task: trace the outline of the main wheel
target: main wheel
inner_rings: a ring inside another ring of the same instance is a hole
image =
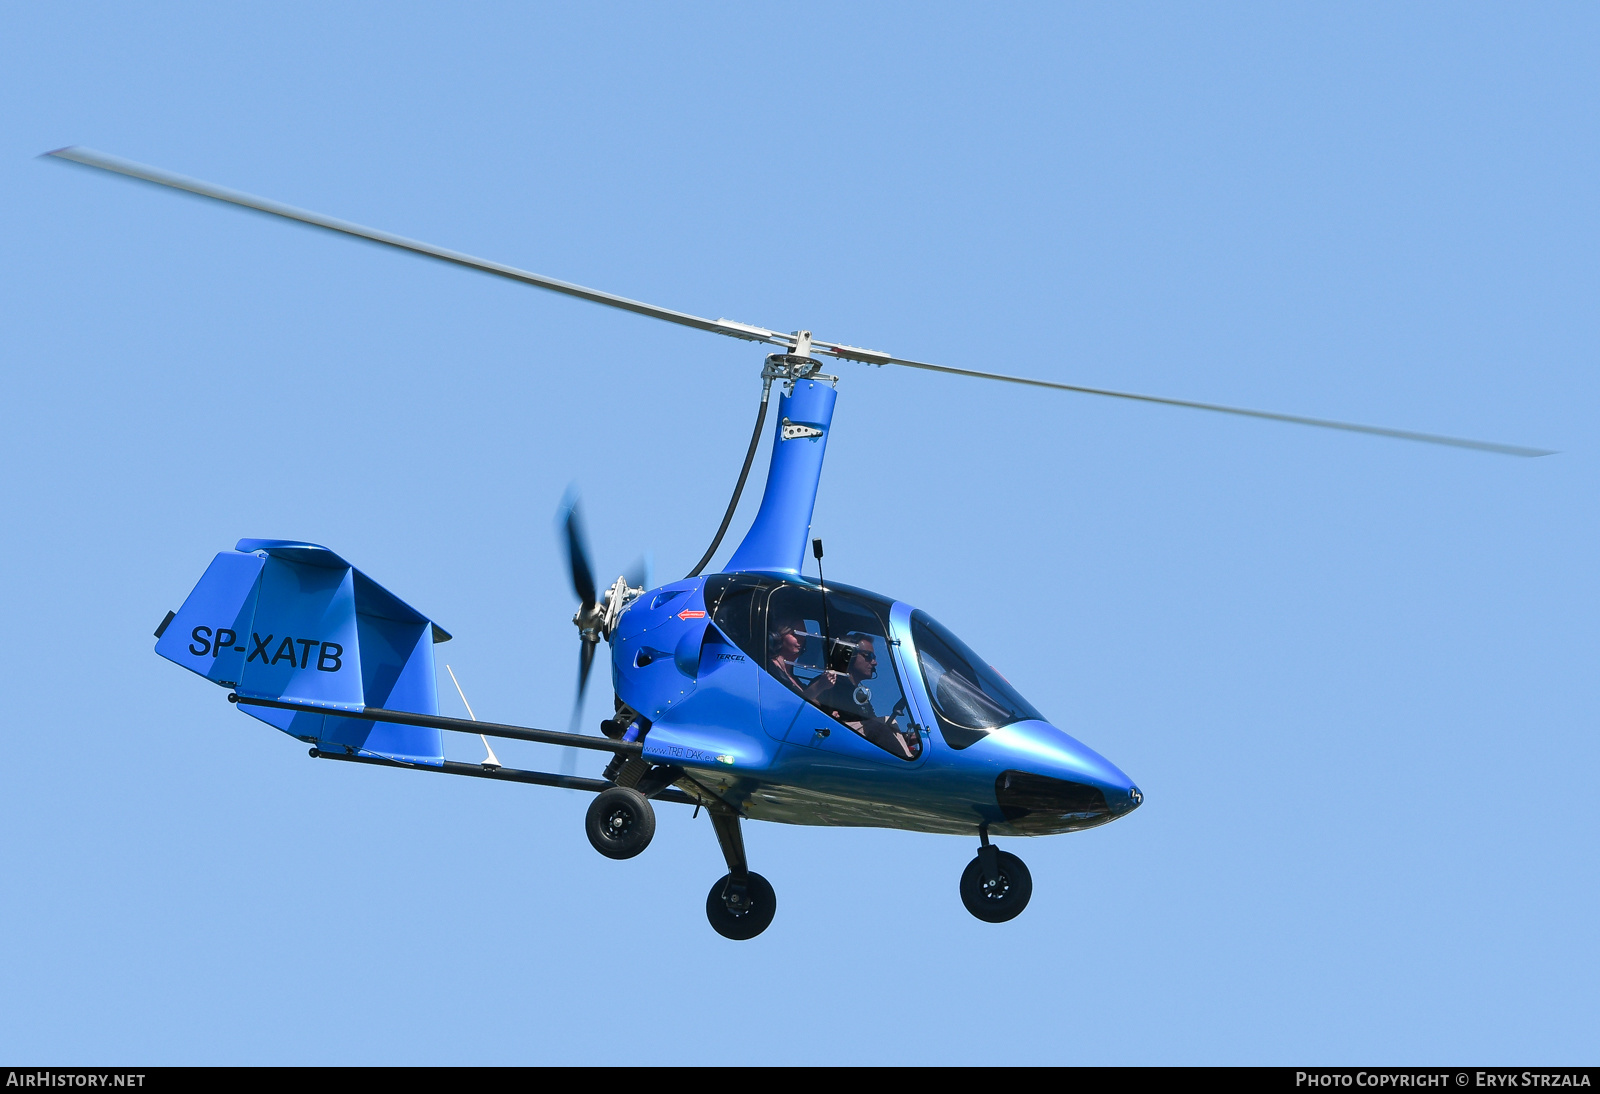
[[[598,794],[587,811],[585,827],[589,841],[600,854],[613,859],[628,859],[641,853],[652,840],[656,825],[653,807],[645,797],[631,788],[614,786]]]
[[[761,934],[772,922],[776,907],[775,893],[769,882],[762,876],[753,872],[746,875],[743,893],[730,887],[731,875],[725,875],[714,884],[708,895],[706,905],[707,916],[713,929],[724,937],[735,940],[746,940]]]
[[[976,858],[965,868],[960,880],[960,893],[963,904],[973,916],[985,922],[998,923],[1013,919],[1025,909],[1031,897],[1031,875],[1021,859],[1001,850],[997,855],[999,878],[993,883],[985,882],[981,860]]]

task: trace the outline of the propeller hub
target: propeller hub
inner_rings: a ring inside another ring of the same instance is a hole
[[[623,610],[646,591],[643,587],[629,587],[626,577],[619,576],[613,584],[601,597],[599,603],[581,605],[572,620],[579,630],[582,641],[593,644],[609,639]]]
[[[592,644],[601,641],[605,614],[604,608],[600,605],[581,605],[573,618],[573,623],[579,628],[581,640]]]

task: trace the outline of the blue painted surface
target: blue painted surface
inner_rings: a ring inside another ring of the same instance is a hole
[[[268,556],[261,574],[257,606],[249,637],[250,650],[235,690],[242,696],[283,700],[339,709],[361,709],[363,698],[353,572],[349,567],[334,568],[284,560]]]
[[[216,556],[156,644],[156,653],[225,687],[232,687],[240,678],[248,648],[251,622],[254,617],[259,578],[265,559],[261,556],[225,550]]]
[[[652,722],[658,721],[695,691],[698,671],[698,649],[708,627],[702,593],[704,579],[695,577],[648,592],[623,613],[612,636],[613,685],[619,698]]]
[[[363,692],[366,705],[428,714],[438,714],[433,642],[426,619],[419,623],[401,623],[360,612],[357,617],[362,651]],[[358,752],[387,758],[436,765],[443,762],[442,731],[407,725],[342,718],[329,715],[320,739],[329,746],[346,746]]]
[[[768,772],[779,751],[779,744],[755,730],[758,714],[755,699],[758,678],[763,674],[757,665],[723,637],[716,627],[707,627],[695,691],[651,727],[645,743],[645,758],[681,765],[688,770],[704,769],[714,778],[730,774],[748,775]]]
[[[942,739],[917,659],[909,604],[893,601],[888,614],[890,642],[879,668],[894,671],[906,704],[901,724],[921,728],[922,753],[909,761],[872,744],[776,679],[761,658],[739,647],[706,615],[704,580],[694,579],[647,592],[625,611],[613,636],[613,678],[619,698],[650,721],[643,756],[654,762],[674,764],[750,818],[802,824],[851,825],[972,834],[983,823],[996,835],[1042,834],[1013,829],[996,798],[996,780],[1009,770],[1041,775],[1101,790],[1115,818],[1137,807],[1132,781],[1111,763],[1048,722],[1024,721],[993,731],[968,747],[954,750]],[[799,585],[814,585],[808,579],[787,578]]]
[[[761,505],[749,531],[725,567],[724,572],[758,571],[798,575],[802,566],[837,393],[830,385],[809,380],[796,382],[793,395],[780,396],[771,461]],[[785,420],[822,429],[821,436],[782,440],[782,427]]]
[[[433,647],[435,630],[431,621],[325,547],[298,541],[244,539],[235,551],[219,553],[156,645],[157,653],[247,697],[273,699],[355,711],[370,707],[438,714]],[[318,747],[436,766],[444,762],[441,730],[243,705],[238,710]]]

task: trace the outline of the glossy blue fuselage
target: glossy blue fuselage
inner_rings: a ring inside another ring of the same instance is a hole
[[[682,766],[687,775],[750,818],[800,824],[873,826],[970,835],[985,823],[993,834],[1032,835],[1071,831],[1102,824],[1136,808],[1142,796],[1126,774],[1089,748],[1045,721],[1027,720],[996,729],[961,750],[950,746],[938,726],[909,625],[911,606],[894,601],[890,614],[890,656],[909,705],[905,720],[923,729],[921,753],[912,761],[898,757],[845,728],[791,690],[707,617],[704,577],[667,585],[638,599],[623,616],[612,638],[613,681],[618,697],[650,723],[644,738],[645,759]],[[1076,809],[1071,796],[1058,806],[1048,801],[1005,807],[999,785],[1009,771],[1097,791],[1104,803]]]
[[[1077,830],[1110,821],[1137,807],[1143,795],[1117,767],[1072,737],[1044,721],[1029,719],[996,728],[961,748],[943,732],[918,658],[909,605],[886,598],[888,640],[878,671],[893,670],[906,705],[901,720],[922,738],[915,759],[895,755],[842,725],[781,681],[747,635],[743,646],[717,622],[705,596],[708,578],[696,577],[653,589],[629,605],[611,635],[613,682],[618,699],[640,715],[645,759],[683,767],[686,775],[751,818],[802,824],[875,826],[969,835],[983,825],[995,834],[1030,835]],[[816,588],[801,572],[836,393],[824,383],[802,379],[780,400],[771,465],[760,510],[723,574],[748,574],[771,583]],[[785,426],[801,425],[817,435],[785,437]]]

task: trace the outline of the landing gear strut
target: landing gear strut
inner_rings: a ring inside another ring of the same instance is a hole
[[[981,846],[976,857],[964,870],[960,880],[960,893],[963,904],[973,916],[985,922],[998,923],[1013,919],[1025,909],[1031,896],[1031,875],[1022,860],[1016,856],[1002,851],[990,844],[986,824],[979,828]]]
[[[776,908],[775,891],[765,878],[748,870],[738,814],[725,806],[711,810],[711,820],[730,872],[712,886],[706,902],[707,917],[714,930],[724,937],[735,940],[746,940],[761,934],[771,924]]]

